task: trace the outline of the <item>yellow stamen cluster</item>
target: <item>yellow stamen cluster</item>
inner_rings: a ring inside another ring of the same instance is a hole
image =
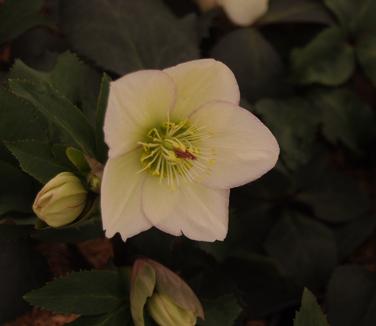
[[[202,170],[202,158],[203,154],[199,147],[200,141],[204,134],[202,130],[191,125],[185,120],[177,123],[173,122],[167,122],[160,126],[152,129],[148,132],[145,141],[139,143],[143,148],[143,152],[140,159],[142,167],[142,171],[147,171],[153,175],[159,177],[161,181],[166,180],[168,185],[173,187],[183,181],[193,181],[194,175],[191,168],[194,166]]]

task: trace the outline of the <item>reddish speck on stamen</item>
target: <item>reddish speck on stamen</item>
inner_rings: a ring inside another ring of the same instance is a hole
[[[187,151],[183,151],[176,149],[174,151],[177,157],[180,158],[192,160],[196,160],[197,159],[196,156],[195,156],[191,153]]]

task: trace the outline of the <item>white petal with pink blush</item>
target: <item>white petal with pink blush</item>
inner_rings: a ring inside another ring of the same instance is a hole
[[[111,83],[109,100],[104,127],[105,138],[109,148],[109,158],[105,166],[101,191],[101,205],[103,226],[109,238],[118,232],[124,240],[152,227],[176,236],[184,235],[192,240],[205,241],[222,240],[226,237],[228,226],[229,189],[248,183],[260,177],[274,167],[279,155],[279,148],[276,140],[267,127],[251,113],[239,106],[240,93],[234,75],[223,63],[210,59],[190,61],[162,71],[154,70],[140,71],[125,76]]]

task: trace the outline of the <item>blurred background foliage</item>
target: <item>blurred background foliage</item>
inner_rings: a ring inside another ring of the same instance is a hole
[[[109,80],[138,69],[161,68],[201,57],[212,57],[222,61],[232,69],[240,85],[243,106],[253,112],[272,130],[282,148],[277,167],[257,182],[232,190],[229,235],[224,242],[200,243],[150,230],[127,241],[126,246],[116,237],[113,241],[114,259],[106,262],[107,266],[131,264],[137,256],[147,256],[164,264],[180,274],[192,287],[204,304],[208,318],[199,325],[215,326],[246,325],[292,325],[294,315],[300,304],[303,288],[307,287],[314,293],[333,326],[376,326],[376,293],[375,180],[376,36],[376,0],[270,0],[268,12],[250,27],[234,26],[219,8],[202,14],[191,0],[2,0],[0,4],[0,193],[0,322],[4,323],[24,313],[29,308],[21,296],[28,291],[39,287],[55,274],[40,247],[62,245],[69,251],[71,271],[98,267],[86,259],[80,250],[83,241],[103,237],[98,214],[60,229],[35,229],[31,203],[42,184],[62,170],[77,171],[63,154],[66,147],[78,145],[103,163],[107,157],[101,129],[101,114],[105,107],[105,95]],[[92,317],[74,325],[118,325],[119,316],[106,323]]]

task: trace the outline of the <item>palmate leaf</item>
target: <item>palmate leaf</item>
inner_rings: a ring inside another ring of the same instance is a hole
[[[304,84],[308,84],[317,83],[329,86],[335,86],[344,83],[352,74],[355,67],[355,61],[354,50],[347,41],[347,36],[339,27],[331,27],[323,31],[317,36],[304,48],[294,50],[291,55],[293,78],[297,83]]]
[[[348,32],[352,34],[357,34],[374,29],[376,25],[374,18],[374,13],[376,9],[376,5],[375,1],[371,0],[360,0],[356,1],[346,0],[323,0],[329,9],[330,8],[340,22],[342,27]]]
[[[105,69],[120,75],[136,70],[151,68],[163,68],[198,57],[198,43],[192,39],[191,35],[177,18],[172,15],[162,1],[156,0],[94,0],[90,1],[82,0],[68,0],[61,2],[61,21],[64,32],[75,50],[92,60]]]
[[[376,1],[370,0],[361,0],[357,1],[345,0],[325,0],[326,5],[331,9],[341,24],[342,28],[349,34],[349,36],[353,41],[358,60],[364,72],[370,79],[376,86],[376,39],[375,35],[376,31],[376,22],[374,18],[374,14],[376,11]]]
[[[30,304],[52,311],[60,313],[73,313],[83,315],[98,315],[111,312],[127,303],[127,299],[129,294],[126,289],[125,279],[121,273],[117,271],[84,271],[82,272],[75,272],[63,278],[56,279],[39,289],[27,293],[24,297]]]
[[[312,101],[316,104],[317,109],[321,111],[323,132],[325,137],[334,145],[340,142],[356,153],[359,153],[363,147],[372,141],[376,137],[376,132],[373,127],[376,121],[375,115],[371,108],[359,98],[352,91],[345,89],[338,89],[336,90],[326,90],[318,91],[312,94]]]
[[[294,326],[329,326],[329,324],[326,317],[322,311],[316,299],[312,293],[306,288],[305,288],[303,293],[301,306],[300,310],[296,313],[294,321]]]
[[[10,41],[31,28],[42,25],[52,26],[51,22],[49,18],[41,14],[42,7],[44,2],[43,0],[6,0],[5,3],[0,6],[0,45],[7,41]]]

